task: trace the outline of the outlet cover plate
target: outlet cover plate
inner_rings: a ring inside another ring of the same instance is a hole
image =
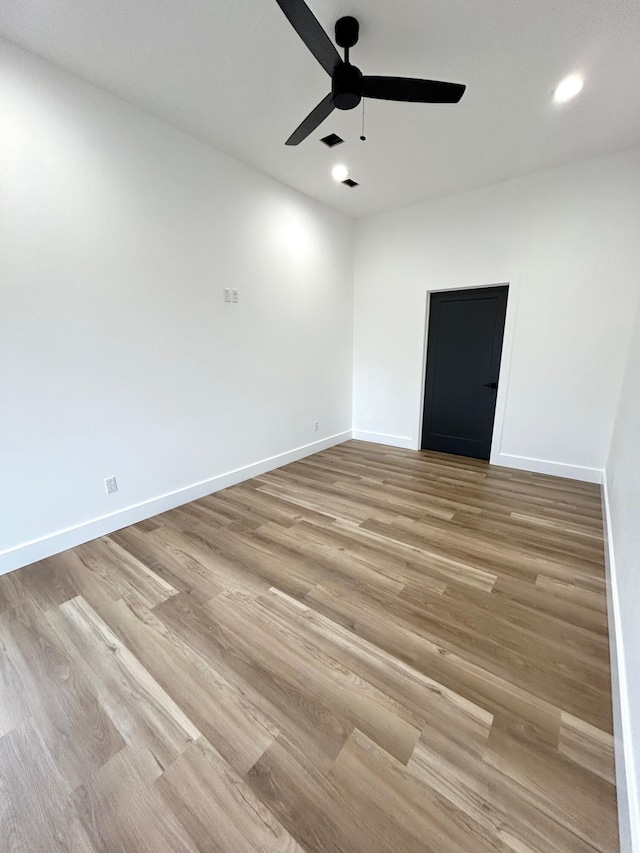
[[[117,482],[115,476],[104,479],[106,480],[104,481],[105,487],[107,494],[111,494],[117,492],[118,488]]]

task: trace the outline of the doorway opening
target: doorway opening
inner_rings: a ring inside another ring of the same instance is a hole
[[[488,460],[491,449],[509,285],[433,292],[430,297],[421,448]]]

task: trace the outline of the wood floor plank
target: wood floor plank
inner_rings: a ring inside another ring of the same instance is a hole
[[[576,717],[563,711],[561,715],[561,720],[559,736],[559,752],[565,756],[596,774],[611,784],[615,786],[614,750],[612,735],[599,729]]]
[[[258,798],[276,817],[307,853],[347,853],[351,851],[375,850],[378,842],[367,821],[355,815],[350,801],[346,800],[328,775],[329,768],[320,767],[302,750],[283,733],[258,761],[245,777],[247,783]]]
[[[224,761],[204,738],[200,738],[166,771],[156,784],[163,797],[202,851],[245,853],[261,850],[277,853],[305,853],[267,807],[255,795],[247,784]]]
[[[571,602],[579,604],[584,607],[598,611],[602,613],[606,613],[606,600],[602,593],[598,593],[581,587],[575,583],[575,576],[569,582],[539,574],[535,584],[545,591],[552,591],[556,597],[565,599]]]
[[[513,736],[499,721],[494,721],[485,753],[484,760],[518,784],[523,796],[531,803],[537,805],[568,830],[603,853],[615,848],[618,840],[615,801],[615,786],[595,774],[585,775],[579,766],[567,760],[557,751],[540,744],[532,744]]]
[[[190,645],[178,637],[160,618],[132,598],[114,603],[108,613],[109,625],[142,664],[146,670],[181,708],[196,727],[222,755],[233,769],[242,774],[248,770],[279,734],[276,725]]]
[[[30,703],[28,699],[29,693],[26,686],[28,677],[21,660],[16,659],[14,639],[5,637],[3,629],[7,624],[5,615],[0,613],[0,737],[9,732],[23,721],[29,719],[31,712]]]
[[[347,628],[352,629],[400,660],[412,666],[493,713],[502,711],[511,714],[544,732],[558,732],[561,711],[550,702],[473,662],[464,656],[418,632],[412,627],[387,618],[383,621],[365,605],[351,598],[347,601],[336,594],[317,587],[312,597],[307,598],[310,606]]]
[[[72,808],[72,792],[59,773],[37,731],[30,720],[26,721],[0,739],[0,840],[5,853],[25,853],[29,851],[49,851],[53,853],[93,853],[99,849],[94,846],[82,826],[79,816]]]
[[[401,704],[362,677],[359,673],[346,667],[330,653],[328,647],[304,630],[305,626],[283,616],[266,601],[246,599],[240,601],[237,594],[232,597],[225,594],[218,597],[208,604],[207,611],[219,623],[248,637],[253,647],[252,651],[247,644],[245,654],[252,654],[256,668],[269,668],[283,691],[304,695],[324,708],[341,731],[348,731],[357,726],[367,733],[391,754],[406,763],[419,737],[422,721]],[[239,635],[237,643],[243,642]]]
[[[124,740],[88,682],[74,666],[63,639],[51,626],[46,615],[35,603],[25,603],[15,610],[5,612],[0,617],[0,637],[7,663],[17,680],[0,698],[0,706],[19,700],[19,708],[14,707],[14,715],[32,719],[46,745],[49,754],[70,788],[74,788],[124,746]]]
[[[412,574],[405,572],[390,560],[388,564],[377,555],[374,561],[369,554],[359,555],[355,547],[346,549],[339,543],[335,541],[335,530],[313,525],[303,521],[285,530],[277,525],[265,524],[252,534],[252,539],[261,541],[271,550],[278,552],[284,549],[285,553],[295,556],[306,569],[310,583],[314,585],[330,577],[355,584],[369,582],[394,592],[402,591]],[[446,584],[436,582],[437,591],[444,591]]]
[[[108,537],[103,537],[94,541],[78,547],[76,551],[86,561],[94,565],[109,566],[110,575],[115,576],[121,594],[126,594],[131,588],[131,593],[138,597],[147,607],[152,607],[175,594],[177,590],[161,577],[112,539]]]
[[[109,538],[147,566],[153,572],[161,577],[174,589],[186,592],[204,602],[225,588],[211,577],[211,572],[171,536],[162,537],[161,532],[156,532],[155,536],[149,534],[163,529],[156,527],[153,531],[145,532],[129,528],[111,534]]]
[[[161,768],[165,768],[201,734],[184,712],[167,694],[132,653],[94,610],[82,598],[78,597],[63,604],[53,613],[48,613],[48,619],[57,629],[59,634],[68,638],[68,648],[74,667],[87,681],[105,710],[126,742],[145,745]]]
[[[13,572],[0,578],[0,612],[9,607],[18,607],[24,603],[37,604],[42,611],[56,606],[76,595],[76,591],[66,571],[48,561],[41,561],[26,567],[19,572]]]
[[[398,849],[418,849],[443,852],[471,849],[479,853],[491,851],[504,851],[508,849],[498,836],[487,831],[472,815],[457,808],[449,801],[443,800],[435,789],[423,785],[417,777],[356,729],[333,765],[330,776],[339,783],[343,793],[350,801],[358,804],[370,818],[375,837],[387,837],[388,850],[392,847],[394,838],[399,839]]]
[[[317,750],[331,761],[342,747],[352,728],[335,716],[323,701],[318,701],[297,689],[291,681],[276,677],[255,658],[253,651],[256,642],[250,636],[243,640],[241,633],[222,624],[194,603],[181,595],[169,600],[155,609],[160,618],[180,636],[194,647],[226,678],[262,709],[281,731],[286,731],[290,740],[309,750]]]
[[[483,759],[483,750],[470,749],[468,742],[453,742],[448,732],[430,729],[423,733],[407,769],[426,786],[433,789],[455,808],[473,817],[490,835],[494,835],[511,851],[571,851],[575,853],[593,853],[598,849],[574,834],[532,803],[523,793],[515,782]]]
[[[537,583],[521,581],[511,577],[499,576],[492,590],[495,598],[502,597],[522,605],[529,611],[535,611],[545,613],[557,619],[563,623],[586,629],[591,635],[598,634],[608,646],[608,629],[606,612],[598,611],[571,600],[564,596],[557,596],[553,589],[544,589]]]
[[[451,583],[444,592],[446,599],[453,599],[463,608],[484,613],[488,618],[498,619],[512,630],[528,633],[539,642],[545,642],[556,655],[566,653],[565,643],[571,647],[577,661],[581,660],[586,668],[585,677],[592,677],[591,667],[600,661],[603,677],[608,678],[609,657],[607,637],[589,627],[578,626],[559,616],[559,609],[550,614],[530,605],[531,591],[526,604],[521,601],[515,601],[506,596],[492,595],[461,585]],[[571,674],[576,674],[573,666]],[[402,595],[408,592],[406,587]]]
[[[580,660],[577,656],[572,666],[564,663],[565,658],[557,646],[552,656],[549,643],[529,633],[518,633],[495,618],[491,620],[469,609],[457,612],[447,611],[445,598],[424,591],[417,602],[399,596],[384,606],[375,590],[363,589],[352,591],[347,600],[343,600],[339,588],[329,581],[324,587],[316,586],[304,599],[318,606],[340,608],[347,616],[347,622],[358,607],[362,620],[370,624],[386,619],[386,625],[395,624],[493,674],[537,696],[545,697],[555,706],[562,700],[569,711],[587,707],[586,718],[595,724],[610,724],[610,706],[606,698],[608,674],[601,662],[594,661],[591,666],[579,672]],[[541,646],[547,655],[538,653]]]
[[[0,578],[0,851],[33,851],[231,853],[259,850],[298,853],[489,853],[613,853],[618,849],[606,600],[599,487],[442,454],[349,441]]]
[[[73,799],[76,811],[97,852],[104,853],[131,853],[135,851],[156,851],[160,853],[197,853],[198,849],[175,814],[166,808],[158,791],[141,775],[138,762],[134,759],[132,751],[123,749],[101,768],[93,777],[74,792]]]
[[[423,584],[432,577],[446,587],[448,581],[453,581],[482,589],[491,590],[498,576],[491,568],[478,567],[478,560],[470,553],[459,559],[454,559],[445,551],[434,547],[422,548],[387,537],[386,530],[379,531],[363,524],[357,526],[348,520],[337,519],[331,527],[331,532],[334,538],[342,537],[348,540],[349,551],[362,547],[377,550],[387,557],[393,565],[394,561],[408,580],[418,580]]]
[[[400,660],[382,649],[320,614],[315,610],[291,598],[273,587],[270,591],[270,608],[280,611],[289,623],[297,623],[309,637],[322,646],[325,654],[340,661],[343,665],[363,675],[367,681],[395,700],[399,708],[405,707],[408,721],[419,727],[441,725],[451,732],[463,731],[462,737],[466,739],[471,729],[490,730],[493,715],[489,712]]]
[[[208,582],[215,585],[215,589],[244,589],[248,592],[255,593],[268,589],[269,583],[252,572],[237,555],[227,549],[221,547],[218,531],[209,529],[199,524],[190,529],[180,532],[162,527],[152,533],[151,538],[169,551],[177,550],[182,554],[187,555],[204,567]]]

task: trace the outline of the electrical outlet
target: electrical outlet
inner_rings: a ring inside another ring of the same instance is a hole
[[[104,481],[107,494],[115,493],[118,489],[117,481],[115,476],[107,478]]]
[[[230,288],[224,288],[224,302],[229,303],[231,302],[231,292]]]
[[[318,431],[319,429],[319,422],[320,421],[316,420],[314,422],[314,431]]]
[[[237,289],[232,289],[231,292],[231,302],[234,303],[238,303],[239,301],[239,293]]]

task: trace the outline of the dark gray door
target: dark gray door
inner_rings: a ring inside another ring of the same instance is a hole
[[[431,293],[428,334],[422,448],[489,460],[507,303],[508,286]]]

